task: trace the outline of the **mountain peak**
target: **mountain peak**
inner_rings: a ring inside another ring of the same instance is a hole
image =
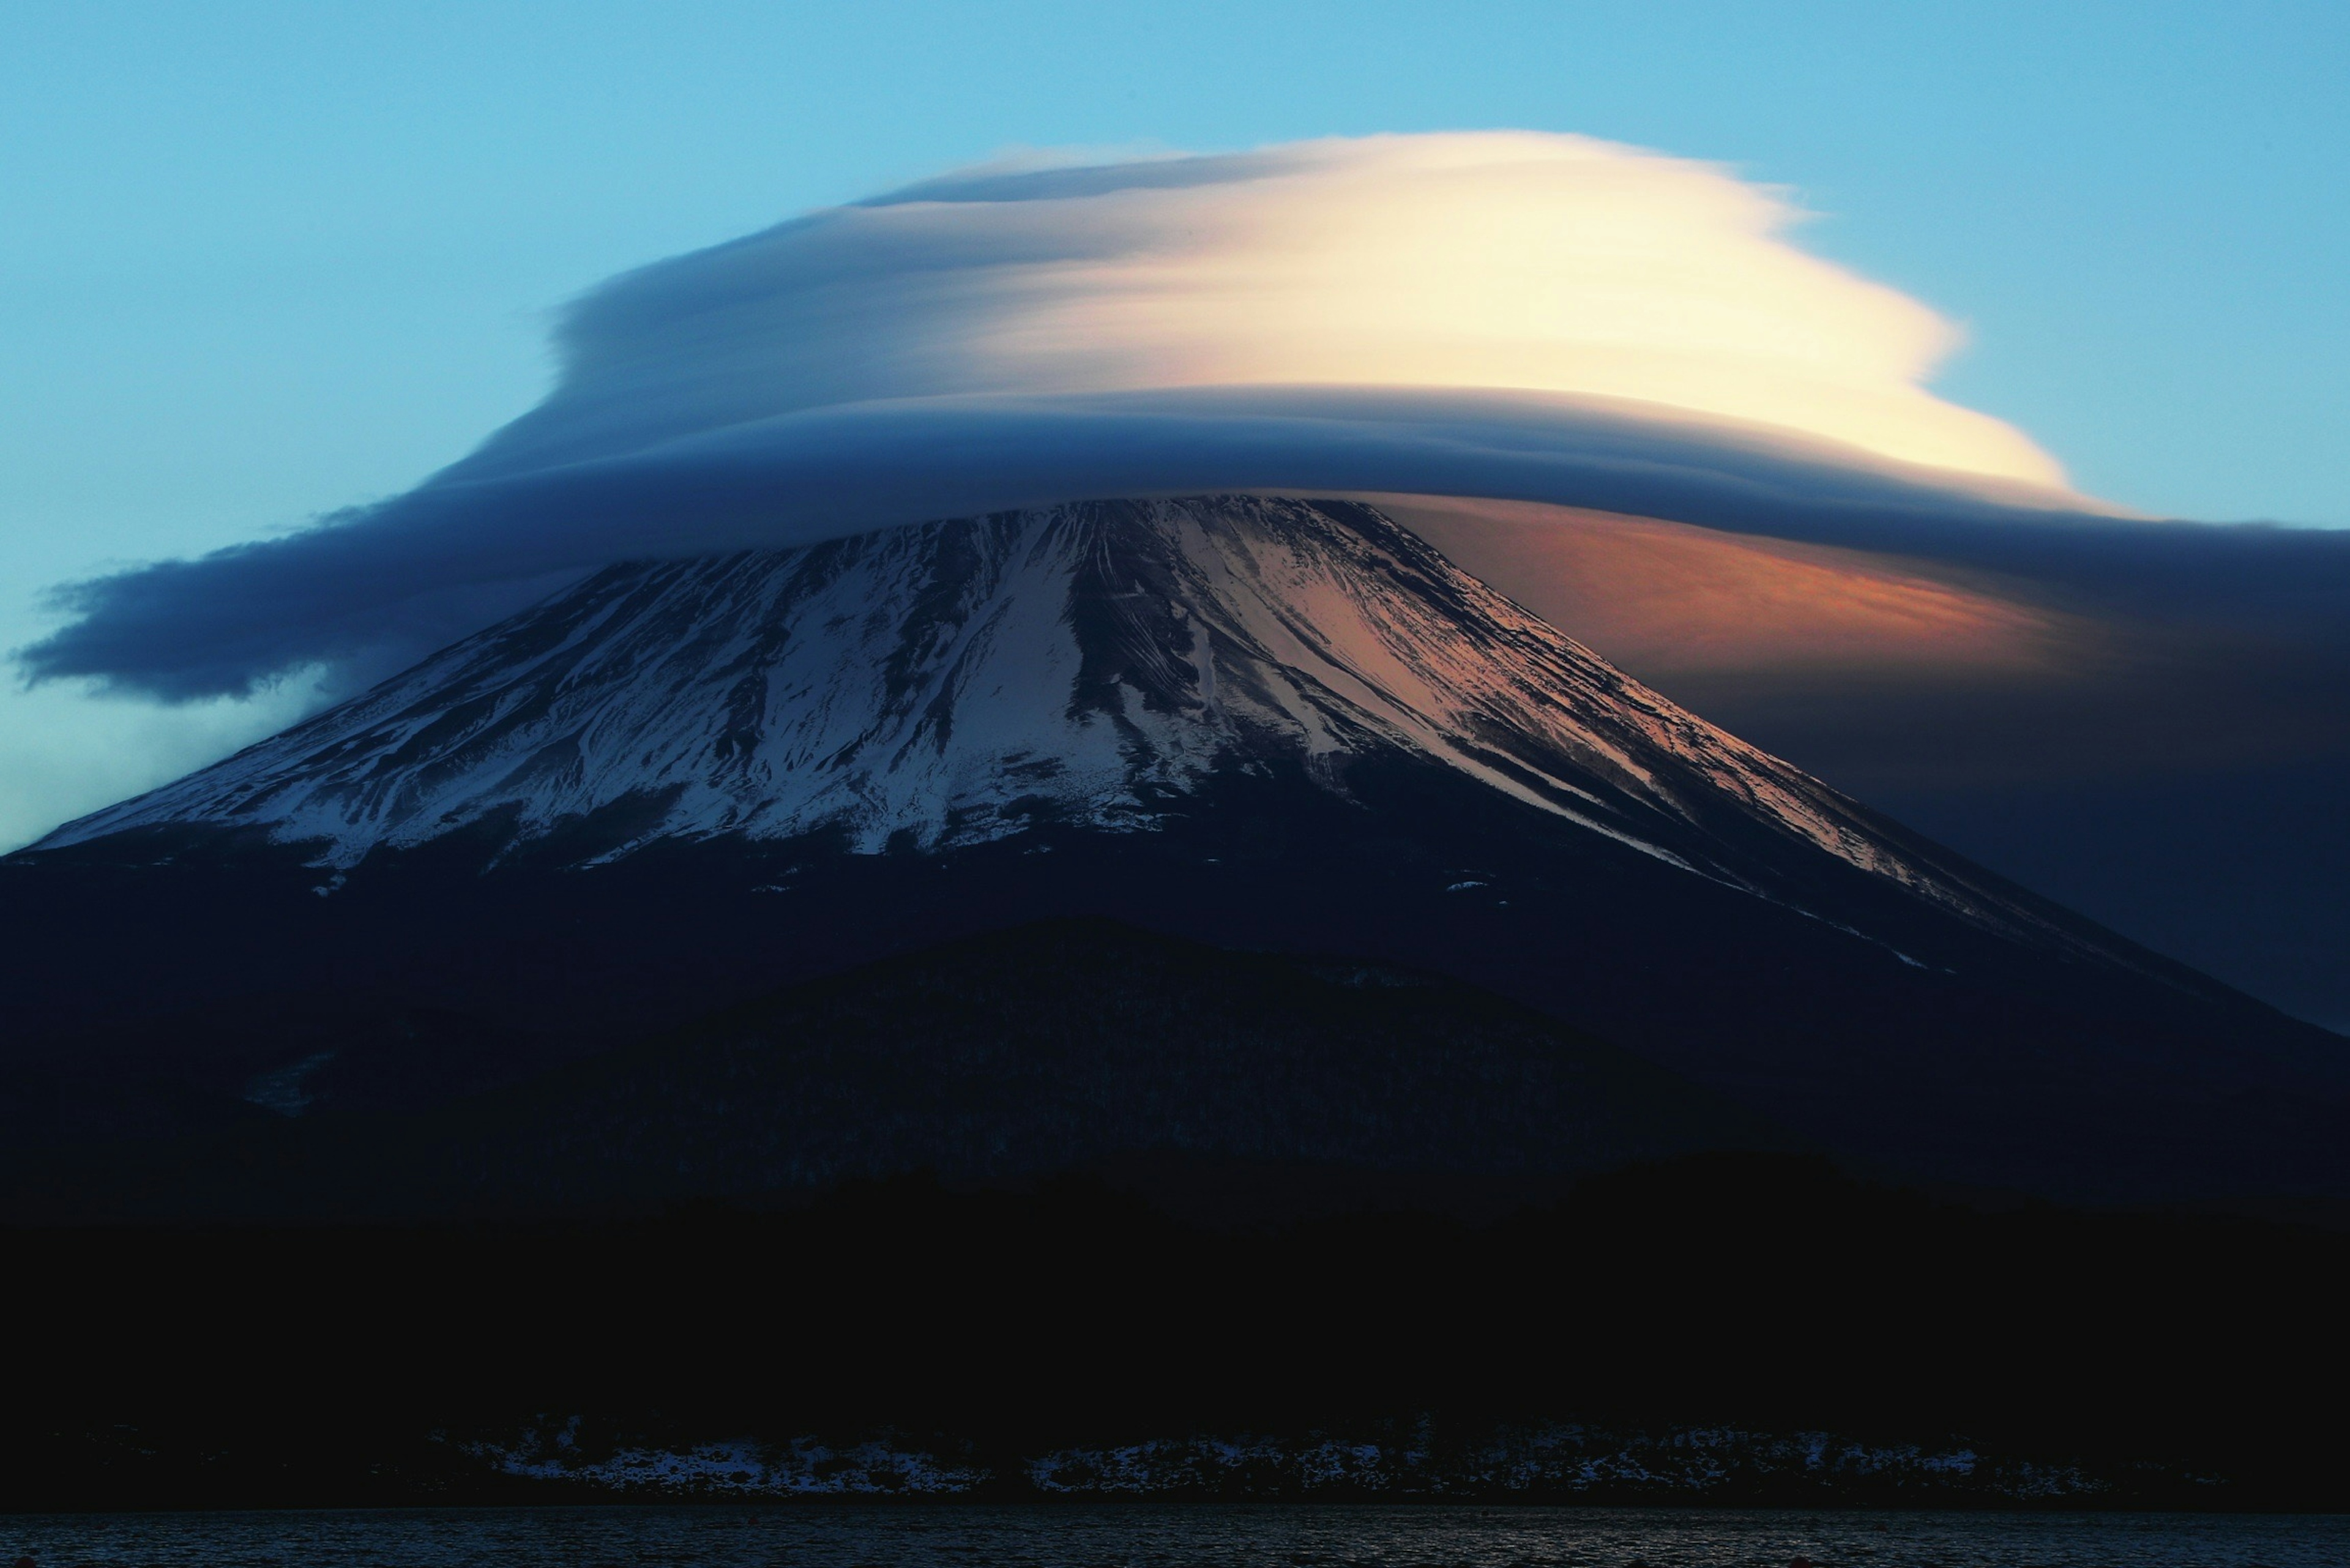
[[[1377,509],[1353,503],[1222,496],[1085,503],[924,524],[802,548],[616,566],[215,767],[61,828],[37,847],[52,849],[153,826],[256,829],[338,869],[471,829],[514,848],[593,817],[629,824],[580,858],[607,860],[662,839],[833,837],[855,852],[984,844],[1048,822],[1113,832],[1151,831],[1219,771],[1296,771],[1342,796],[1350,763],[1380,753],[1435,763],[1514,800],[1684,870],[1771,896],[1773,859],[1823,852],[1987,924],[2051,935],[2043,921],[1813,779],[1684,711],[1465,573]]]

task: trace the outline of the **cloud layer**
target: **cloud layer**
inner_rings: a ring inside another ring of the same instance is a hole
[[[1507,133],[1312,142],[1232,156],[965,171],[618,277],[572,307],[561,330],[562,376],[546,401],[414,493],[298,534],[75,586],[62,598],[81,618],[23,657],[35,677],[89,676],[172,699],[239,691],[285,669],[321,663],[368,670],[420,652],[607,560],[807,541],[930,517],[1091,495],[1246,488],[1380,489],[1519,496],[1757,529],[1811,512],[1957,519],[2080,507],[2054,462],[2016,430],[1935,398],[1920,385],[1955,335],[1917,302],[1806,255],[1779,237],[1796,214],[1783,202],[1714,168],[1577,138]]]

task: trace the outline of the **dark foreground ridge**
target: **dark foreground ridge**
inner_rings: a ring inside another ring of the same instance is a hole
[[[1102,1179],[1061,1179],[1024,1190],[951,1190],[923,1177],[848,1185],[788,1211],[708,1208],[567,1224],[38,1230],[6,1233],[8,1337],[18,1353],[0,1452],[0,1506],[21,1507],[342,1504],[712,1496],[1358,1497],[1880,1504],[2343,1508],[2350,1502],[2340,1408],[2349,1389],[2336,1311],[2350,1241],[2251,1220],[1963,1209],[1845,1178],[1807,1157],[1721,1154],[1639,1166],[1577,1184],[1557,1201],[1486,1223],[1389,1210],[1238,1230],[1186,1224]]]

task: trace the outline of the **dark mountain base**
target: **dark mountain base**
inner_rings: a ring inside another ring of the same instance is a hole
[[[710,1209],[580,1226],[53,1231],[7,1233],[6,1334],[17,1355],[0,1449],[0,1507],[32,1508],[555,1500],[639,1489],[740,1490],[754,1469],[787,1475],[775,1490],[847,1486],[930,1495],[1438,1495],[1712,1501],[2331,1508],[2350,1507],[2350,1441],[2337,1418],[2350,1379],[2335,1316],[2350,1241],[2248,1221],[1968,1210],[1840,1178],[1804,1158],[1745,1155],[1646,1166],[1582,1183],[1557,1204],[1490,1225],[1396,1213],[1233,1232],[1184,1225],[1097,1181],[960,1194],[919,1179],[846,1187],[809,1209],[761,1214]]]
[[[1686,872],[1432,766],[1363,764],[1349,771],[1343,796],[1300,776],[1230,774],[1150,832],[1112,834],[1052,824],[963,850],[853,855],[827,841],[661,843],[602,865],[563,868],[629,838],[629,820],[592,821],[484,870],[502,845],[494,835],[368,860],[339,885],[283,848],[139,835],[0,864],[0,938],[18,967],[0,1007],[8,1037],[0,1090],[22,1137],[53,1137],[97,1061],[119,1080],[232,1058],[238,1075],[299,1064],[319,1048],[294,1036],[256,1065],[251,1015],[281,997],[375,998],[440,1019],[426,1033],[496,1035],[483,1071],[510,1079],[541,1058],[604,1048],[789,982],[1039,919],[1100,916],[1225,947],[1336,953],[1443,974],[1517,1001],[1688,1079],[1838,1154],[1905,1176],[2093,1200],[2154,1201],[2350,1193],[2350,1070],[2339,1037],[2292,1021],[2160,960],[2075,961],[2000,937],[1826,856],[1809,863],[1819,904],[1866,921],[1877,940]]]

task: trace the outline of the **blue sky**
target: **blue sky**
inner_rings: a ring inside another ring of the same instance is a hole
[[[0,644],[41,632],[40,588],[117,563],[188,553],[295,526],[325,510],[399,492],[531,404],[547,385],[550,309],[610,273],[1018,145],[1230,149],[1320,134],[1490,127],[1577,131],[1727,163],[1820,213],[1800,243],[1933,305],[1971,335],[1936,389],[2026,430],[2090,493],[2160,514],[2350,524],[2350,305],[2340,278],[2350,243],[2350,9],[2338,5],[57,5],[14,0],[0,25]],[[0,706],[0,843],[162,777],[269,725],[263,710],[162,714],[54,690]]]

